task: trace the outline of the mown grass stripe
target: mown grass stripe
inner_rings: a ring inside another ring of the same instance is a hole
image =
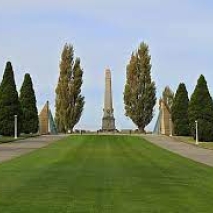
[[[0,212],[7,213],[18,212],[22,213],[35,212],[56,213],[71,212],[117,212],[115,213],[124,212],[186,212],[212,212],[212,207],[211,203],[213,196],[213,168],[197,163],[164,150],[153,145],[139,137],[123,136],[84,136],[73,136],[69,137],[22,157],[0,164]]]

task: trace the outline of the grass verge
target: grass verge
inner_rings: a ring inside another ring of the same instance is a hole
[[[195,141],[193,137],[183,136],[173,136],[175,139],[180,141],[194,145],[195,145]],[[213,142],[199,142],[199,144],[195,146],[198,146],[202,148],[209,149],[213,149]]]
[[[14,137],[8,136],[0,136],[0,143],[6,143],[15,141],[27,139],[27,138],[39,136],[38,134],[26,134],[19,136],[16,140]]]

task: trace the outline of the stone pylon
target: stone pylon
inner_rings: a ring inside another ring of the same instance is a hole
[[[39,133],[43,135],[46,134],[57,134],[57,131],[53,118],[49,105],[49,101],[47,101],[45,105],[41,111],[39,115]]]
[[[108,68],[105,72],[105,87],[104,104],[102,124],[102,131],[114,131],[116,130],[115,125],[115,120],[113,112],[114,112],[113,107],[112,94],[111,77],[111,72]]]
[[[173,135],[173,125],[171,117],[171,110],[166,102],[162,99],[160,99],[159,104],[159,115],[153,131],[154,134],[159,134],[171,136]]]

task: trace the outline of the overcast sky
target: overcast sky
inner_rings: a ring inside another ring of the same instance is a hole
[[[175,91],[180,82],[185,82],[190,96],[200,74],[204,74],[208,82],[210,92],[213,92],[213,3],[209,0],[202,1],[194,0],[133,0],[129,1],[121,0],[88,0],[41,0],[34,1],[24,0],[1,0],[0,5],[0,81],[2,77],[6,62],[10,60],[14,68],[16,84],[19,92],[26,71],[31,74],[37,99],[39,111],[48,99],[50,101],[52,112],[54,112],[55,89],[59,74],[59,65],[61,52],[65,43],[71,43],[74,47],[76,57],[80,57],[84,71],[84,82],[82,92],[86,101],[85,109],[81,121],[76,128],[97,129],[101,128],[104,94],[104,70],[109,67],[112,72],[113,95],[115,116],[117,128],[135,128],[130,119],[124,116],[123,93],[126,74],[126,66],[132,53],[139,45],[144,40],[149,46],[152,59],[152,75],[157,87],[157,95],[159,99],[164,87],[168,85]],[[156,120],[156,116],[147,129],[151,130]],[[156,109],[155,114],[159,114]]]

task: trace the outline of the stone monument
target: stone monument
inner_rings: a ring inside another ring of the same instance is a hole
[[[112,94],[111,77],[111,72],[108,68],[105,72],[105,90],[104,101],[104,105],[102,123],[102,131],[108,132],[117,130],[116,129],[115,126],[115,120],[113,112],[114,110],[113,111]]]
[[[153,133],[156,134],[160,134],[170,136],[174,135],[173,134],[173,125],[171,117],[171,110],[166,102],[162,99],[160,99],[159,104],[159,115],[155,126],[154,129]]]
[[[53,118],[49,105],[49,101],[47,101],[45,105],[41,111],[39,115],[39,134],[43,135],[46,134],[57,134],[57,131]]]

